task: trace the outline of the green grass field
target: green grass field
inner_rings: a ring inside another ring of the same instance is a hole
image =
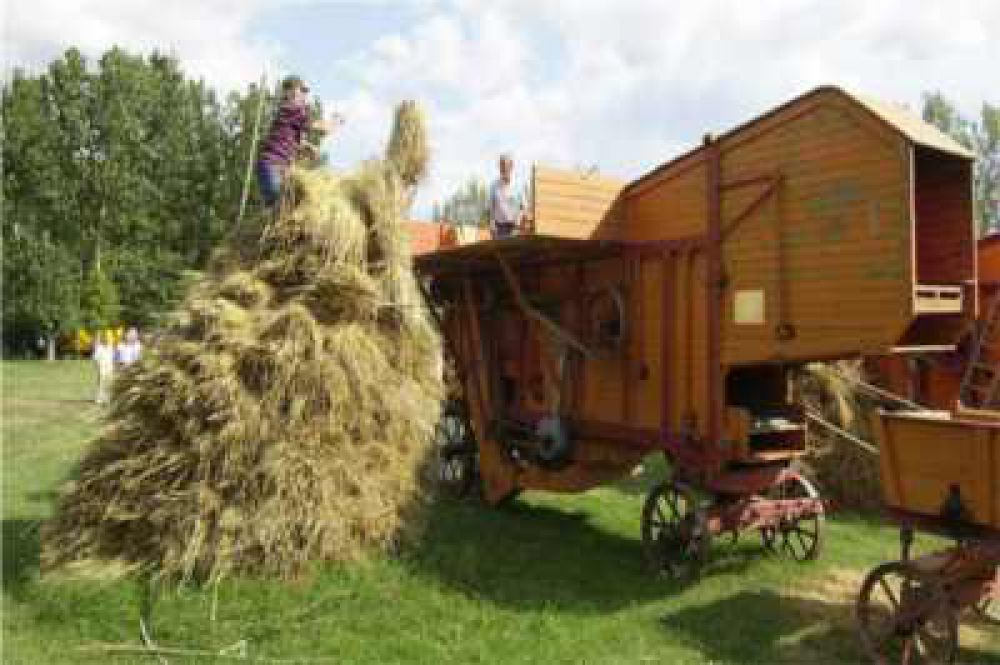
[[[291,584],[245,579],[229,580],[213,592],[185,589],[160,597],[154,612],[155,636],[163,646],[216,653],[230,646],[229,657],[170,656],[169,662],[230,662],[240,643],[251,658],[334,663],[849,663],[863,660],[853,627],[853,600],[865,570],[897,554],[896,530],[860,516],[838,515],[828,521],[825,554],[817,563],[797,564],[764,554],[755,534],[746,534],[738,545],[716,543],[701,581],[685,587],[643,575],[639,563],[638,519],[643,495],[624,487],[602,489],[575,496],[528,494],[501,511],[466,502],[439,502],[423,542],[394,559],[380,559],[361,565],[318,565],[310,575]],[[87,363],[8,362],[3,364],[3,663],[156,663],[149,655],[110,654],[92,649],[96,643],[137,644],[138,595],[134,583],[39,577],[39,525],[51,512],[56,489],[100,425],[100,411],[88,401],[94,379]],[[1000,663],[1000,634],[972,624],[963,627],[963,662]]]

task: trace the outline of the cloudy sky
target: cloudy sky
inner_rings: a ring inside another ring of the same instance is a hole
[[[918,108],[923,91],[940,90],[969,115],[975,115],[983,101],[1000,102],[1000,1],[990,0],[687,1],[659,0],[496,0],[412,1],[402,0],[13,0],[3,3],[3,65],[37,69],[69,45],[95,56],[115,43],[133,50],[166,50],[180,57],[187,71],[221,88],[241,87],[265,74],[273,81],[289,71],[304,75],[328,108],[345,114],[348,125],[326,145],[334,166],[345,166],[381,151],[394,102],[412,96],[428,110],[434,149],[433,173],[418,202],[418,214],[471,176],[492,177],[494,158],[500,151],[512,151],[524,175],[531,161],[567,166],[598,166],[603,173],[630,179],[694,144],[708,131],[722,131],[819,84],[834,84]]]

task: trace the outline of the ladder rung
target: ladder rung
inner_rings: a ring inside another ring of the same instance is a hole
[[[964,371],[960,389],[960,393],[981,407],[993,408],[1000,400],[1000,365],[995,362],[983,362],[987,358],[992,357],[1000,343],[1000,294],[992,299],[988,307],[983,310],[984,316],[980,320],[977,332],[973,340],[972,355]]]

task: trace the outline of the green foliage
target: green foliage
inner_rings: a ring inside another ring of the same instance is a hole
[[[79,280],[75,258],[60,244],[54,241],[47,232],[23,227],[15,223],[3,226],[3,277],[4,293],[2,313],[6,336],[54,335],[71,329],[79,322]]]
[[[924,94],[923,119],[937,127],[976,154],[973,180],[974,190],[974,212],[982,233],[1000,230],[1000,108],[984,102],[978,122],[964,117],[940,92]]]
[[[976,150],[979,157],[977,163],[977,203],[984,230],[1000,232],[1000,106],[983,103],[976,145]]]
[[[172,309],[182,296],[187,282],[184,275],[188,263],[183,256],[174,251],[123,246],[106,258],[107,271],[118,288],[121,320],[146,328],[157,325],[162,315]]]
[[[433,216],[434,222],[447,221],[452,223],[484,227],[488,224],[489,208],[489,192],[485,183],[479,179],[473,177],[442,203],[434,204]]]
[[[252,158],[253,129],[260,97],[264,95],[266,113],[259,128],[262,134],[269,128],[273,96],[254,85],[221,98],[203,82],[186,78],[175,58],[157,53],[142,57],[114,47],[96,61],[87,61],[77,49],[69,49],[38,75],[15,70],[3,87],[0,108],[4,119],[2,149],[3,173],[0,229],[4,240],[4,345],[9,347],[14,330],[61,331],[79,323],[83,278],[101,250],[105,268],[120,297],[122,323],[150,324],[177,298],[184,272],[203,268],[215,246],[235,223],[248,162]],[[252,202],[256,199],[254,178],[250,180]],[[317,101],[313,114],[322,114]]]
[[[120,306],[117,288],[100,267],[95,264],[87,274],[82,287],[80,300],[81,304],[81,316],[83,324],[90,329],[99,329],[114,325],[119,322]]]

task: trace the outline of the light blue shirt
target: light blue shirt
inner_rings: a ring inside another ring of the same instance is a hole
[[[506,184],[499,178],[493,182],[490,190],[489,213],[489,225],[491,233],[494,238],[500,238],[512,235],[520,219],[521,209],[521,202],[520,197],[516,192],[513,181]]]

